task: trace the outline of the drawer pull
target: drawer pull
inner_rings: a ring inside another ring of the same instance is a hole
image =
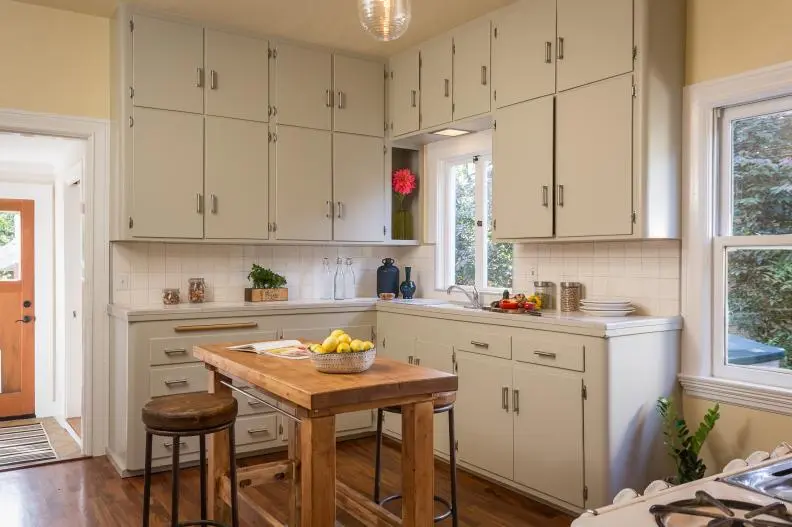
[[[478,347],[487,349],[489,348],[489,344],[485,342],[475,341],[471,341],[470,344],[476,347]]]
[[[258,401],[251,401],[253,400],[249,401],[248,400],[247,404],[252,407],[258,407],[264,405],[265,403]]]
[[[553,352],[548,352],[537,350],[533,352],[535,353],[533,354],[539,357],[551,359],[555,360],[557,356],[557,354]]]
[[[166,380],[165,379],[164,384],[169,387],[181,385],[187,385],[189,380],[185,379],[178,379],[176,380]]]
[[[166,448],[173,448],[173,442],[167,442],[162,444]],[[184,441],[179,441],[179,446],[182,447],[186,447],[188,446],[186,442]]]
[[[242,323],[216,324],[204,325],[193,325],[177,326],[173,329],[177,332],[187,332],[210,331],[220,330],[243,329],[250,329],[259,327],[257,322],[244,322]]]
[[[268,428],[258,428],[256,429],[249,429],[248,428],[247,433],[251,435],[264,434],[269,434],[269,432]]]
[[[164,353],[169,356],[182,354],[186,354],[187,350],[184,348],[172,348],[170,349],[166,349],[165,348]]]

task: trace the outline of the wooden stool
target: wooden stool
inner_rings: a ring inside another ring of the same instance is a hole
[[[152,453],[152,440],[154,435],[171,437],[173,457],[172,462],[172,494],[171,527],[181,527],[202,525],[220,527],[229,527],[223,524],[207,519],[206,434],[229,430],[230,475],[232,527],[238,527],[237,484],[235,454],[234,425],[238,410],[236,398],[219,396],[207,393],[190,393],[165,396],[153,399],[142,408],[142,420],[146,427],[146,440],[144,486],[143,527],[149,527]],[[199,436],[200,446],[200,473],[201,521],[179,522],[179,458],[181,437]]]
[[[435,517],[434,522],[439,522],[451,517],[453,526],[458,527],[456,453],[454,419],[454,403],[456,399],[456,392],[448,392],[435,395],[434,403],[434,414],[448,413],[451,493],[451,502],[439,496],[434,496],[434,500],[444,505],[447,511]],[[384,412],[396,413],[401,414],[401,407],[378,408],[377,421],[375,466],[374,501],[381,506],[393,500],[401,499],[403,495],[397,494],[380,499],[381,459],[382,433]]]

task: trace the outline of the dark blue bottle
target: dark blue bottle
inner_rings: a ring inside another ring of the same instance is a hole
[[[392,293],[398,296],[399,290],[399,268],[394,265],[395,260],[391,258],[382,259],[383,265],[377,269],[377,295],[384,293]]]
[[[405,281],[401,283],[400,288],[401,294],[404,299],[412,299],[416,291],[416,286],[415,282],[411,280],[411,272],[412,268],[409,266],[405,266]]]

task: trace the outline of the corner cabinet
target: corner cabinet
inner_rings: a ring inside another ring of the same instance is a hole
[[[395,137],[417,131],[420,127],[420,111],[419,107],[420,87],[420,51],[416,49],[410,49],[391,58],[389,64],[389,87],[388,92],[389,100],[390,136]]]

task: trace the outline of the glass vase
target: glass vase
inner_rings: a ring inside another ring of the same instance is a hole
[[[407,210],[397,210],[393,213],[392,226],[393,232],[392,239],[397,240],[410,240],[414,239],[413,234],[413,220],[411,211]]]

